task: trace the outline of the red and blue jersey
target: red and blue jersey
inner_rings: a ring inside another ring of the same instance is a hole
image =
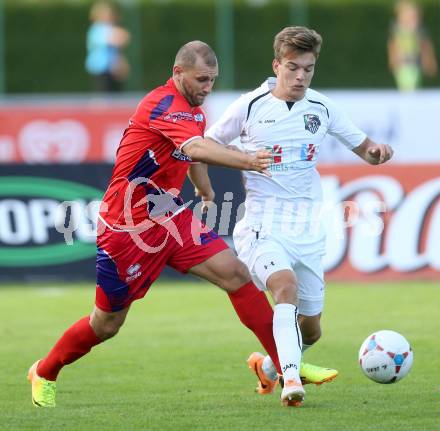
[[[182,147],[194,138],[203,137],[206,124],[204,112],[198,107],[192,107],[176,87],[171,77],[165,85],[155,89],[144,97],[138,105],[134,114],[130,119],[128,128],[125,130],[117,152],[116,160],[109,186],[104,196],[100,214],[106,225],[120,229],[130,229],[149,218],[174,214],[183,204],[179,196],[191,159],[181,151]]]

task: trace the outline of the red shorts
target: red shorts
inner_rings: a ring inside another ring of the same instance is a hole
[[[166,264],[181,272],[185,273],[191,268],[205,261],[216,254],[228,248],[227,244],[214,232],[206,227],[189,209],[186,209],[164,224],[153,226],[141,233],[127,232],[117,232],[108,228],[97,238],[97,256],[96,269],[97,273],[96,306],[103,311],[112,312],[128,307],[134,300],[144,297],[150,286],[159,276]]]

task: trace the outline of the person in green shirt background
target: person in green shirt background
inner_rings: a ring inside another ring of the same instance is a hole
[[[392,24],[388,44],[388,61],[390,69],[394,76],[396,83],[398,89],[402,91],[413,91],[420,87],[422,83],[422,76],[434,77],[437,73],[438,68],[433,45],[422,23],[421,12],[418,6],[410,1],[404,0],[396,3],[395,9],[396,19]]]

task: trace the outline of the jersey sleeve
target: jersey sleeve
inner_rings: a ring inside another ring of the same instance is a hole
[[[328,133],[332,136],[336,137],[341,143],[349,149],[352,150],[360,145],[366,139],[367,135],[356,126],[354,124],[348,116],[336,105],[332,102],[329,102],[329,126]]]
[[[246,96],[242,96],[232,103],[215,123],[206,131],[205,136],[214,140],[220,144],[224,145],[228,144],[240,135],[244,127],[246,121],[247,107],[247,100]]]
[[[168,139],[179,149],[194,139],[203,137],[204,127],[204,121],[198,121],[189,108],[180,104],[173,104],[173,96],[166,96],[150,111],[149,122],[149,126],[152,130],[156,130]]]

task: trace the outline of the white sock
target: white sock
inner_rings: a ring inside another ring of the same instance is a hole
[[[278,374],[275,366],[272,360],[269,355],[266,355],[263,361],[262,368],[263,371],[268,378],[272,380],[276,380],[278,378]],[[303,343],[302,346],[302,353],[304,353],[307,349],[311,347],[313,345],[308,345]]]
[[[269,355],[266,355],[263,361],[262,365],[262,369],[265,375],[270,379],[274,381],[278,379],[278,374],[275,366]]]
[[[301,359],[301,349],[302,347],[301,334],[297,319],[297,307],[292,304],[278,304],[274,306],[273,328],[273,332],[281,367],[283,373],[284,381],[293,380],[300,381],[299,375],[299,371]]]

